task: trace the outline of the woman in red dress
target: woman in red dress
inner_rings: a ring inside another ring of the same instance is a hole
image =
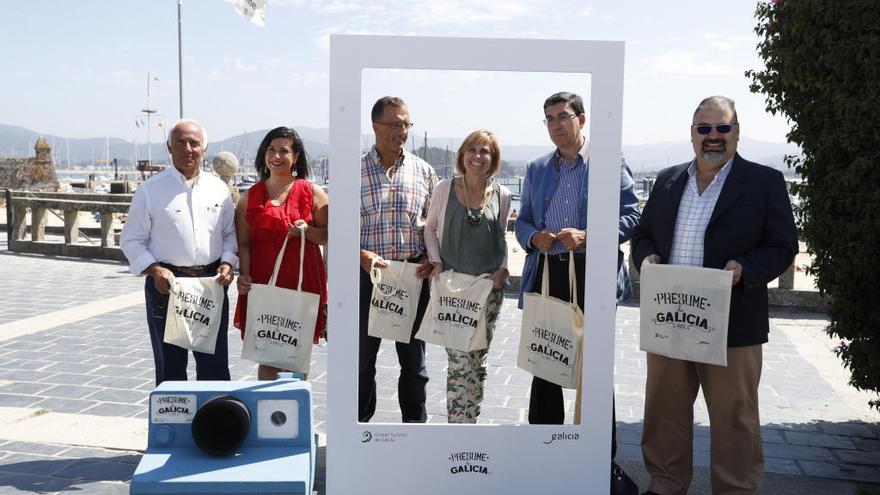
[[[293,128],[279,127],[270,131],[261,143],[254,163],[262,179],[241,196],[236,209],[236,225],[240,263],[238,286],[239,295],[233,324],[244,334],[247,306],[247,295],[252,283],[268,283],[285,236],[289,237],[277,281],[278,286],[295,290],[299,275],[301,237],[299,228],[306,225],[302,290],[321,295],[321,301],[314,336],[315,343],[325,335],[327,294],[326,273],[319,245],[327,245],[328,196],[321,188],[307,180],[308,174],[307,160],[302,140]],[[261,364],[258,368],[258,380],[274,380],[280,369]]]

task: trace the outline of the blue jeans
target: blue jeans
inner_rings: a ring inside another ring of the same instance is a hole
[[[429,299],[429,289],[427,280],[423,280],[416,317],[412,331],[412,338],[409,344],[395,342],[398,359],[401,369],[398,381],[398,398],[403,422],[427,422],[426,404],[426,386],[428,378],[425,362],[425,343],[414,337],[422,321]],[[369,422],[376,411],[376,360],[382,339],[368,335],[368,327],[370,303],[373,286],[369,275],[360,269],[359,345],[359,393],[358,418],[360,422]]]
[[[163,342],[169,296],[160,294],[155,287],[152,277],[147,276],[145,280],[145,292],[147,320],[154,359],[157,386],[167,380],[187,381],[187,366],[189,350]],[[229,312],[228,296],[226,295],[227,287],[224,287],[224,297],[221,321],[214,355],[193,351],[196,364],[197,380],[230,380],[227,339]],[[185,277],[188,275],[172,271],[176,277]]]

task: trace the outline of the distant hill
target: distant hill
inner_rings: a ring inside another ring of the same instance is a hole
[[[0,157],[29,157],[34,155],[34,145],[38,136],[44,136],[52,147],[57,169],[67,168],[68,158],[72,167],[92,165],[96,160],[106,159],[109,141],[109,158],[117,158],[120,167],[127,168],[133,166],[135,155],[133,142],[113,137],[103,137],[83,139],[62,137],[30,130],[22,127],[0,124]],[[246,160],[253,160],[259,145],[269,128],[246,133],[219,141],[209,141],[208,152],[206,158],[210,160],[219,151],[229,151]],[[316,129],[305,127],[296,127],[310,156],[326,155],[328,134],[327,129]],[[168,163],[169,159],[163,135],[157,131],[151,147],[153,162],[158,163]],[[148,155],[146,143],[138,143],[137,158],[146,159]]]
[[[630,146],[624,144],[623,153],[628,163],[635,173],[647,173],[690,160],[694,157],[693,147],[689,141],[672,142]],[[738,147],[738,152],[744,157],[752,161],[771,166],[784,172],[789,171],[782,158],[787,154],[800,155],[800,150],[797,146],[787,143],[770,143],[747,138],[741,138]]]
[[[20,127],[0,124],[0,157],[13,156],[25,157],[33,155],[33,147],[37,137],[42,135],[52,144],[58,169],[66,168],[68,153],[67,148],[68,142],[70,162],[74,166],[87,165],[105,157],[108,139],[104,137],[84,139],[72,139],[44,134]],[[635,173],[648,173],[691,159],[693,152],[690,141],[683,141],[623,146],[623,154]],[[801,154],[797,146],[787,143],[772,143],[742,137],[738,149],[743,156],[754,161],[769,165],[790,174],[782,159],[787,154]],[[229,151],[246,161],[252,161],[260,142],[269,129],[262,129],[244,133],[223,140],[209,142],[207,157],[209,161],[218,151]],[[512,169],[520,173],[527,161],[550,151],[552,147],[548,140],[547,145],[519,145],[502,143],[502,159],[508,162]],[[295,127],[303,139],[306,150],[310,156],[317,157],[328,154],[329,129],[325,128]],[[118,158],[120,166],[129,167],[135,156],[133,144],[123,139],[111,137],[109,141],[110,158]],[[428,137],[429,148],[447,149],[454,154],[460,144],[462,138]],[[157,135],[152,145],[153,161],[159,163],[167,163],[168,159],[163,137]],[[423,148],[423,140],[413,136],[406,149]],[[373,135],[363,135],[361,149],[365,149],[373,144]],[[145,159],[147,155],[145,144],[138,144],[138,158]]]

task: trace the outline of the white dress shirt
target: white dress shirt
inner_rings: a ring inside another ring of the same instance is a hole
[[[188,185],[185,177],[172,166],[141,184],[133,197],[126,222],[121,232],[120,245],[130,264],[130,272],[140,274],[150,265],[157,262],[186,267],[207,265],[218,260],[228,263],[234,267],[238,265],[236,232],[234,222],[234,207],[228,187],[220,178],[202,171],[196,176],[192,188]]]
[[[733,158],[722,167],[702,193],[698,192],[696,164],[695,159],[690,165],[687,171],[689,178],[681,199],[676,221],[670,254],[669,264],[702,267],[704,259],[704,246],[705,232],[717,201],[732,165]]]

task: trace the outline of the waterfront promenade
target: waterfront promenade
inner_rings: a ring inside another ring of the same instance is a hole
[[[0,308],[0,494],[74,492],[89,494],[128,493],[127,484],[146,442],[146,402],[154,377],[143,306],[143,279],[129,275],[124,264],[23,255],[6,251],[4,235],[0,241],[0,276],[3,298]],[[877,413],[867,409],[868,396],[847,386],[847,375],[830,349],[836,344],[823,333],[828,320],[821,314],[779,310],[772,312],[771,342],[764,347],[764,366],[760,396],[767,476],[762,494],[853,494],[880,493],[880,431]],[[644,395],[645,357],[638,349],[638,307],[631,304],[618,308],[614,375],[619,446],[618,459],[644,490],[646,486],[639,445]],[[489,356],[489,377],[481,422],[510,424],[525,422],[530,376],[514,367],[520,317],[515,298],[507,297]],[[397,366],[393,347],[384,343],[379,358],[379,407],[374,421],[398,421],[396,394]],[[445,422],[445,351],[429,344],[429,422]],[[708,420],[701,397],[695,411],[695,479],[691,493],[708,494]],[[326,354],[333,342],[313,352],[312,379],[315,402],[315,424],[325,445]],[[239,359],[240,343],[237,330],[230,329],[230,368],[234,379],[254,379],[256,366]],[[330,328],[331,338],[343,338],[343,332]],[[571,393],[566,397],[570,416],[574,407]],[[323,467],[318,480],[319,493],[323,486]],[[590,493],[585,487],[573,493]],[[229,299],[235,300],[234,286]]]

